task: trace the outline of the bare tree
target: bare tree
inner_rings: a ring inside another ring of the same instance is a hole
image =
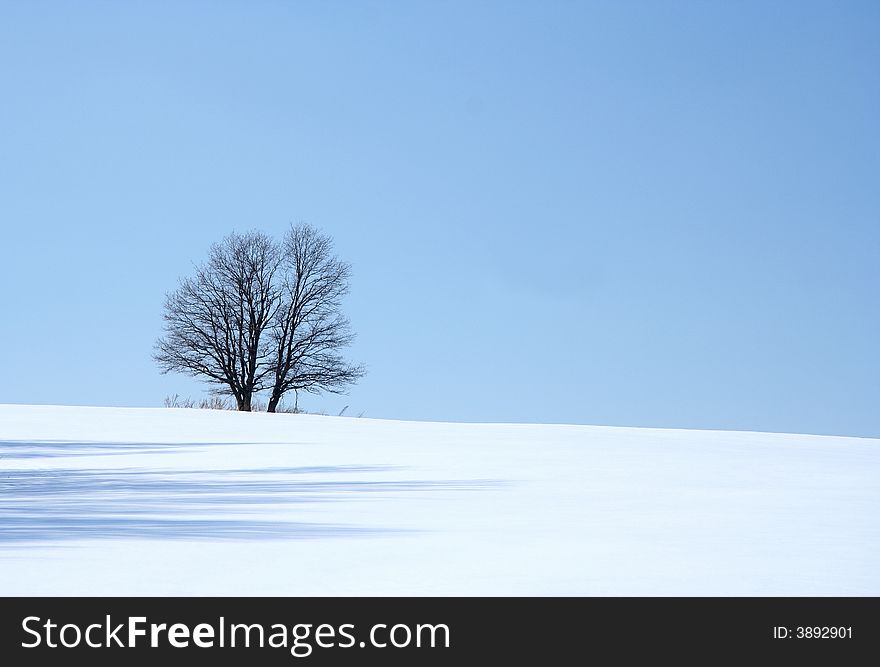
[[[239,410],[250,411],[254,394],[265,387],[264,382],[274,368],[267,362],[274,349],[265,333],[273,321],[281,304],[276,278],[280,260],[279,249],[272,239],[258,231],[244,234],[231,234],[220,243],[213,245],[207,262],[197,268],[194,276],[183,279],[177,289],[165,297],[164,336],[157,341],[154,357],[164,372],[181,372],[200,377],[232,394]]]
[[[292,391],[341,393],[364,374],[364,367],[347,363],[340,351],[354,340],[348,320],[340,313],[341,299],[349,290],[350,265],[335,257],[331,238],[308,225],[300,224],[291,227],[285,239],[281,253],[279,304],[273,319],[270,333],[274,346],[272,361],[273,381],[267,410],[274,413],[285,392]]]

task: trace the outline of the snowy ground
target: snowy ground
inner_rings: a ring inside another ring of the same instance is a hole
[[[136,409],[0,405],[0,595],[880,595],[880,440],[776,434],[572,426],[427,423],[296,415],[273,415],[178,409]]]

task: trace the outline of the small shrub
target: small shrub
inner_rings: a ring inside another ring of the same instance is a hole
[[[198,408],[202,409],[225,410],[230,410],[234,407],[225,398],[218,396],[210,396],[212,397],[202,399],[198,404]]]
[[[189,397],[182,397],[177,393],[165,397],[163,405],[167,408],[190,408],[222,410],[231,410],[233,407],[228,400],[220,396],[213,396],[201,399],[197,401]]]
[[[166,396],[164,400],[164,406],[167,408],[191,408],[195,407],[195,402],[190,398],[184,398],[176,393],[170,396]]]

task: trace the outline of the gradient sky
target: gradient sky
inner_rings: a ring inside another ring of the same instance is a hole
[[[163,295],[228,231],[258,228],[280,235],[290,222],[306,221],[334,235],[339,254],[353,264],[353,287],[346,309],[359,336],[351,357],[368,365],[369,375],[347,396],[304,400],[311,409],[405,419],[554,422],[880,435],[880,2],[761,2],[76,2],[0,3],[0,199],[2,304],[0,402],[156,406],[170,393],[201,396],[201,384],[183,376],[161,376],[150,356],[160,330]]]

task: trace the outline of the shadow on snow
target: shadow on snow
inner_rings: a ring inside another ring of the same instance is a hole
[[[399,467],[354,465],[193,470],[165,470],[134,468],[33,468],[4,470],[0,459],[0,547],[10,547],[27,542],[58,542],[87,539],[160,539],[207,540],[294,539],[370,536],[408,532],[389,528],[375,528],[351,525],[251,518],[258,512],[264,516],[278,510],[288,510],[296,503],[340,502],[363,499],[368,494],[383,496],[443,490],[472,490],[500,485],[496,480],[367,480],[350,478],[352,474],[390,472]],[[104,454],[171,452],[197,443],[162,444],[0,441],[0,457],[16,459]]]

